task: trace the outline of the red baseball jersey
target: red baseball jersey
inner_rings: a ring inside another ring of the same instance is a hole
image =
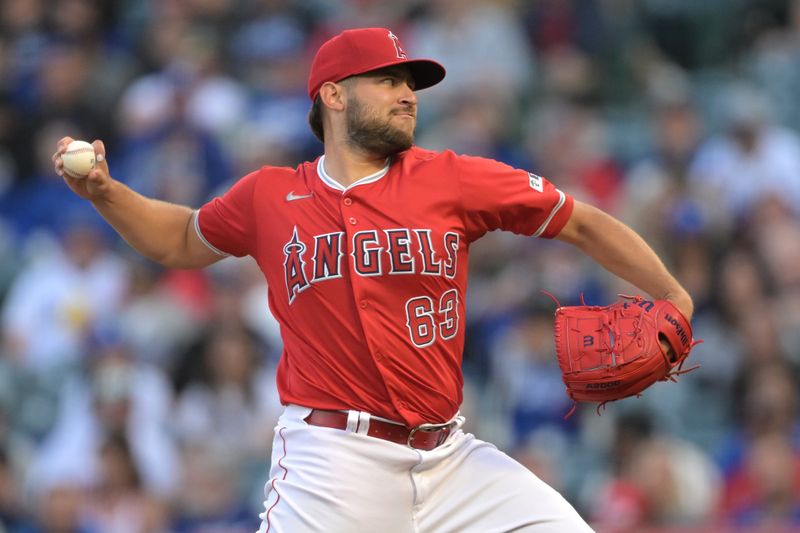
[[[552,239],[560,231],[572,213],[573,199],[540,176],[488,159],[435,152],[414,147],[391,158],[384,169],[345,188],[325,173],[324,156],[295,168],[264,167],[242,178],[227,193],[203,205],[194,220],[200,237],[218,253],[254,257],[267,279],[271,311],[280,324],[284,346],[276,381],[282,402],[326,409],[357,409],[414,426],[422,423],[447,421],[455,415],[462,401],[462,365],[468,249],[470,244],[488,231],[499,229]]]

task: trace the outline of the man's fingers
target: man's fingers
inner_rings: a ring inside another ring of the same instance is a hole
[[[105,173],[109,172],[106,160],[106,154],[104,145],[103,141],[99,140],[94,140],[92,144],[95,152],[96,167],[100,167]]]
[[[66,149],[67,146],[74,140],[73,138],[69,136],[65,136],[60,139],[57,143],[58,150],[57,153],[63,153]]]
[[[54,164],[54,169],[57,175],[62,176],[63,174],[63,161],[61,158],[61,151],[56,151],[51,158]]]
[[[95,140],[91,143],[94,149],[97,156],[101,155],[105,156],[105,150],[104,143],[100,140]]]
[[[95,165],[85,176],[76,178],[66,173],[62,157],[69,144],[75,140],[71,137],[67,136],[60,139],[57,144],[57,149],[52,157],[55,173],[62,178],[71,189],[82,197],[90,199],[102,194],[102,190],[106,187],[110,179],[108,166],[105,157],[106,153],[104,143],[100,140],[94,140],[91,144],[95,153]]]
[[[677,356],[676,352],[670,344],[662,339],[661,344],[662,348],[670,361],[673,362],[677,361]]]
[[[63,167],[63,162],[61,159],[62,154],[66,151],[66,147],[75,139],[69,136],[65,136],[60,139],[57,143],[57,148],[56,152],[52,155],[51,159],[55,165],[56,174],[60,176],[64,176]]]

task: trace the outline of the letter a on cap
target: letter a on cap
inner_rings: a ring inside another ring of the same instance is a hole
[[[407,56],[405,52],[402,48],[399,42],[399,38],[389,30],[388,37],[392,40],[397,56],[397,58],[402,59],[407,59]]]

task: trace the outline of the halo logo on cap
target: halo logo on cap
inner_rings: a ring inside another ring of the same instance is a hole
[[[392,40],[398,59],[407,59],[407,55],[403,49],[400,44],[399,39],[393,32],[389,31],[387,36]]]

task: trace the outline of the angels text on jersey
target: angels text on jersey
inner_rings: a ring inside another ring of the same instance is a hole
[[[284,269],[288,301],[291,306],[296,297],[312,284],[342,277],[342,261],[349,260],[353,273],[363,277],[390,275],[411,275],[415,274],[446,277],[452,280],[456,275],[458,250],[460,245],[460,235],[454,232],[445,232],[442,242],[434,243],[431,229],[414,229],[402,228],[362,230],[352,234],[352,240],[342,231],[316,235],[307,242],[301,240],[295,225],[290,239],[284,246]]]

